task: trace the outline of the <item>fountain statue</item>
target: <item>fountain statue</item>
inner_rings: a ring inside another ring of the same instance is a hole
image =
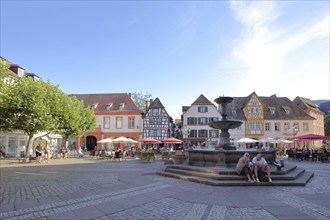
[[[210,127],[221,130],[219,141],[217,145],[212,149],[204,149],[200,148],[196,149],[190,149],[185,152],[186,159],[184,163],[189,165],[206,166],[235,166],[240,158],[247,150],[251,156],[255,156],[257,153],[261,153],[259,149],[249,149],[239,150],[231,144],[230,140],[230,136],[229,129],[233,129],[238,127],[242,125],[242,121],[230,120],[227,119],[227,115],[226,108],[227,104],[232,102],[233,98],[224,96],[218,98],[213,101],[220,105],[220,111],[222,119],[218,121],[213,121],[208,124]],[[276,150],[270,150],[268,151],[263,151],[262,153],[264,158],[270,163],[275,162],[276,156]]]

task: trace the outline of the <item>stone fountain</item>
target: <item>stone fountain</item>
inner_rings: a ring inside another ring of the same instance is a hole
[[[227,115],[226,108],[227,104],[232,102],[233,98],[229,97],[220,97],[214,100],[216,103],[220,105],[220,111],[222,118],[221,120],[217,121],[210,122],[208,125],[213,128],[221,130],[219,141],[217,145],[214,149],[192,149],[185,151],[186,159],[184,163],[189,165],[202,166],[223,166],[227,167],[236,165],[239,159],[245,152],[249,152],[252,157],[261,152],[266,160],[270,163],[275,162],[276,156],[276,150],[265,151],[261,151],[258,149],[241,149],[237,150],[236,147],[231,144],[230,139],[229,129],[233,129],[238,127],[242,125],[242,121],[230,120],[227,119]]]
[[[241,121],[229,120],[227,119],[227,115],[226,108],[227,104],[232,102],[233,98],[229,97],[220,97],[214,100],[217,104],[221,105],[220,106],[220,111],[222,118],[220,121],[214,121],[209,123],[208,125],[213,128],[221,130],[219,143],[218,144],[215,148],[217,150],[221,149],[228,150],[235,150],[236,148],[237,147],[231,146],[230,139],[229,129],[233,129],[238,127],[241,126],[242,122]]]

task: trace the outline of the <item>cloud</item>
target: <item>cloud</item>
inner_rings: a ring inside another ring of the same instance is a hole
[[[284,72],[288,74],[286,70],[293,65],[300,65],[297,63],[290,63],[288,57],[292,53],[310,43],[314,40],[320,37],[329,37],[329,14],[319,21],[315,22],[309,26],[292,29],[284,24],[280,24],[277,20],[281,14],[278,8],[277,2],[267,1],[252,1],[247,2],[239,1],[233,1],[229,3],[234,18],[242,24],[243,28],[242,34],[239,39],[235,39],[236,44],[232,50],[231,54],[236,61],[235,65],[246,69],[240,78],[238,87],[245,89],[247,93],[254,91],[258,88],[258,91],[269,92],[269,84],[264,82],[280,82]],[[312,60],[307,66],[313,66]],[[315,56],[311,59],[318,59]],[[277,28],[274,29],[275,23]]]

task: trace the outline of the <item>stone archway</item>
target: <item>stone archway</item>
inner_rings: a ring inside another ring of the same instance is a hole
[[[97,145],[97,138],[94,136],[87,136],[86,139],[86,145],[87,151],[91,151],[95,150],[95,148]]]

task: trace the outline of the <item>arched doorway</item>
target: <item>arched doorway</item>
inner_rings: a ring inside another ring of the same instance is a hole
[[[95,136],[87,136],[86,139],[86,145],[87,151],[95,150],[95,146],[97,146],[97,140]]]

